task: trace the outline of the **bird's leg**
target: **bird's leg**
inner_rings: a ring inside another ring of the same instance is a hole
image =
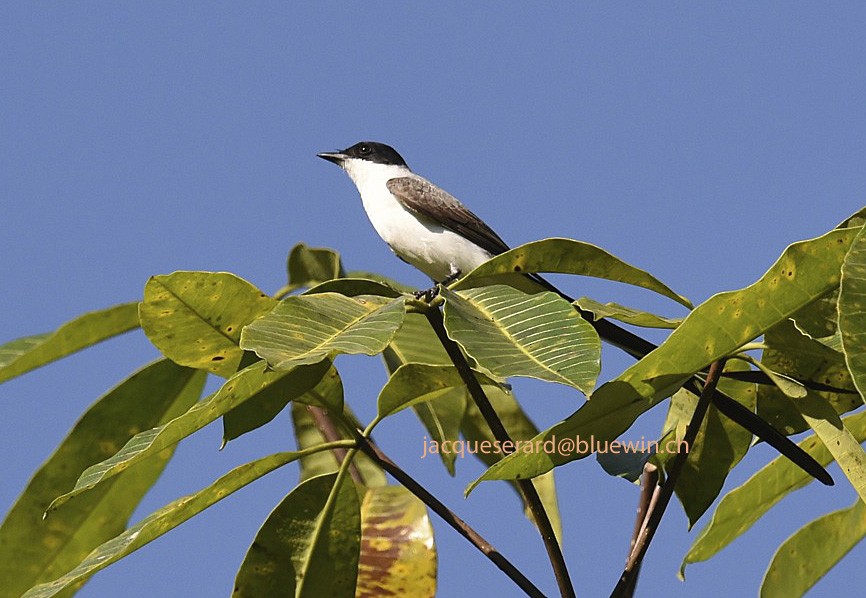
[[[429,289],[417,291],[414,293],[414,297],[419,300],[423,299],[428,302],[432,301],[439,293],[439,285],[446,286],[459,278],[462,274],[460,270],[456,270],[440,282],[435,284]]]

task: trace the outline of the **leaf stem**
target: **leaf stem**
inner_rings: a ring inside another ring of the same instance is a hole
[[[344,439],[336,427],[333,420],[328,416],[322,408],[311,405],[307,405],[307,409],[324,439],[328,442],[335,442]],[[349,459],[349,472],[354,482],[359,485],[366,486],[362,473],[352,459]],[[345,460],[350,457],[349,452],[346,448],[340,447],[335,447],[332,451],[341,468]]]
[[[683,451],[676,454],[654,505],[651,505],[650,510],[621,576],[611,594],[611,598],[623,598],[632,595],[641,564],[673,494],[679,476],[688,457],[688,451]],[[711,363],[706,380],[683,440],[688,448],[693,445],[710,404],[718,381],[724,367],[725,358]]]
[[[447,335],[441,310],[437,305],[426,310],[425,314],[432,327],[467,388],[472,398],[496,439],[505,446],[513,446],[510,436],[474,374],[459,345]],[[560,546],[547,513],[532,480],[528,479],[518,479],[516,481],[539,530],[550,560],[561,596],[568,598],[573,598],[575,593]]]
[[[356,436],[359,450],[364,453],[377,463],[383,469],[426,505],[451,527],[479,550],[519,587],[529,596],[536,598],[544,598],[544,594],[518,569],[494,547],[463,520],[440,501],[423,486],[402,469],[378,448],[373,441],[356,430]]]

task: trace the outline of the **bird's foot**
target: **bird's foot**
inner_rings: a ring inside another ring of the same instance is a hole
[[[414,293],[414,297],[418,300],[424,300],[429,303],[439,294],[440,285],[446,286],[461,277],[461,273],[458,269],[440,282],[429,289],[417,291]]]
[[[438,285],[425,290],[420,290],[413,293],[415,299],[419,300],[423,300],[428,303],[432,301],[439,293],[439,289]]]

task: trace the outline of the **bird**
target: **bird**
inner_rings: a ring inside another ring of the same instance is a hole
[[[361,141],[343,150],[318,153],[318,157],[336,164],[346,172],[358,190],[365,211],[374,229],[396,255],[428,276],[436,283],[446,285],[492,258],[509,250],[507,243],[489,226],[454,196],[411,170],[401,155],[391,146],[376,141]],[[777,450],[808,473],[826,485],[834,483],[828,472],[806,452],[756,414],[717,388],[711,399],[719,411]],[[575,308],[595,329],[602,339],[637,359],[641,359],[656,348],[655,344],[574,304]],[[573,304],[573,299],[537,273],[512,274],[504,283],[527,292],[552,291]],[[699,373],[683,384],[686,389],[699,394],[703,380]]]

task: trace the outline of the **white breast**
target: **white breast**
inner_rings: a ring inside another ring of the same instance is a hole
[[[344,164],[345,169],[359,190],[364,208],[375,230],[397,255],[438,282],[458,271],[465,274],[491,257],[491,254],[456,233],[410,211],[391,194],[386,185],[387,181],[393,178],[410,176],[420,178],[404,166],[376,164],[368,161],[349,159]]]

